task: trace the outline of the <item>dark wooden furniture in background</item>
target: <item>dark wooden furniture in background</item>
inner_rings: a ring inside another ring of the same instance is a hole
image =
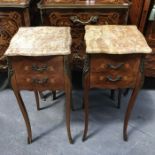
[[[8,86],[8,81],[7,77],[3,77],[3,76],[7,76],[7,62],[6,57],[3,56],[4,53],[8,47],[11,39],[13,36],[17,31],[19,27],[24,26],[30,26],[29,4],[29,0],[17,0],[11,1],[13,0],[0,0],[0,77],[4,79],[3,84],[0,86],[2,89]]]
[[[148,43],[153,50],[153,53],[146,56],[145,63],[145,76],[148,77],[155,77],[155,0],[130,0],[132,1],[132,5],[130,10],[129,23],[130,24],[136,24],[139,29],[145,36]]]
[[[45,26],[70,26],[71,28],[72,42],[71,50],[72,52],[71,65],[74,70],[82,70],[83,66],[85,51],[85,44],[84,40],[85,30],[85,25],[90,24],[100,25],[107,24],[126,24],[128,19],[128,13],[129,5],[128,0],[112,0],[114,1],[104,0],[93,1],[83,0],[58,0],[60,1],[52,0],[44,0],[37,6],[40,10],[41,14],[42,24]]]
[[[147,19],[145,23],[145,28],[144,33],[148,43],[153,50],[153,53],[151,54],[146,56],[145,67],[145,76],[150,77],[155,77],[155,1],[151,1],[148,13],[148,15]]]
[[[27,0],[7,1],[9,0],[0,0],[0,57],[3,56],[3,55],[7,48],[9,44],[11,39],[13,36],[17,31],[19,27],[24,26],[30,26],[29,9],[29,1]],[[3,67],[2,68],[3,70]]]

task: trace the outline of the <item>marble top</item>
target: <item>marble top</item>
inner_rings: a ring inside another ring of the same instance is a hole
[[[11,41],[9,46],[6,52],[5,53],[6,56],[39,56],[58,55],[67,55],[71,53],[70,48],[71,44],[71,40],[70,29],[69,27],[20,27],[18,31],[14,36]]]
[[[142,33],[138,30],[136,26],[111,25],[95,26],[89,26],[89,25],[85,27],[86,31],[85,37],[86,45],[86,53],[91,53],[89,54],[98,53],[117,54],[122,54],[141,53],[150,53],[153,51],[152,50],[148,45]]]

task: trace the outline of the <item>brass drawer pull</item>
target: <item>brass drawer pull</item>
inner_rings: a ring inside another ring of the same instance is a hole
[[[112,69],[117,69],[121,68],[124,64],[125,63],[121,63],[116,65],[110,64],[108,64],[108,67]]]
[[[96,23],[98,20],[98,16],[91,16],[89,20],[85,21],[83,21],[77,18],[79,17],[75,16],[71,16],[70,19],[73,23],[79,23],[85,25],[85,24]]]
[[[115,77],[117,78],[113,78],[110,76],[105,77],[111,82],[116,82],[121,80],[123,78],[120,76]]]
[[[33,78],[32,81],[34,84],[46,84],[48,80],[48,78],[40,79]]]
[[[48,67],[47,65],[42,65],[44,66],[40,67],[35,64],[32,65],[32,70],[34,71],[41,72],[46,71]]]

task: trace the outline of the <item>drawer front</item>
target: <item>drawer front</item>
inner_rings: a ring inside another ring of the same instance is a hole
[[[91,56],[91,63],[90,61],[91,72],[104,72],[104,73],[108,72],[108,73],[112,72],[116,72],[123,75],[125,74],[126,75],[133,73],[135,73],[137,70],[137,68],[139,65],[140,60],[138,55],[132,54],[134,55],[111,55],[105,54],[103,55],[97,55]]]
[[[96,73],[91,73],[90,76],[90,87],[93,88],[107,88],[111,89],[126,88],[133,87],[135,84],[136,80],[136,76],[134,76],[131,74],[130,76],[126,75],[114,74]]]
[[[127,13],[127,9],[96,9],[98,10],[92,9],[71,10],[67,9],[69,10],[57,10],[53,11],[50,13],[48,18],[50,25],[57,26],[67,26],[80,25],[97,24],[125,24],[126,22]],[[42,18],[47,18],[45,17],[44,17]]]
[[[34,74],[32,75],[39,74],[44,74],[42,75],[51,74],[62,73],[64,69],[63,62],[64,64],[63,57],[64,56],[51,56],[49,57],[30,57],[32,58],[26,57],[15,57],[11,60],[13,60],[13,66],[16,72],[16,75],[26,74]]]
[[[19,75],[21,76],[16,75],[17,84],[19,89],[25,89],[38,90],[42,91],[40,90],[55,90],[60,89],[58,90],[64,89],[64,76],[63,74],[51,75],[41,75],[40,74],[33,76],[29,75],[25,76],[27,75]]]
[[[121,88],[132,87],[135,83],[137,74],[139,70],[140,60],[140,56],[134,54],[132,55],[110,55],[106,54],[104,55],[91,55],[90,58],[90,79],[91,87],[96,87],[115,88]]]

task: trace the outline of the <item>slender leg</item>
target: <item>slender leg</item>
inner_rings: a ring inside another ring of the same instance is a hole
[[[119,91],[118,94],[118,101],[117,108],[120,109],[121,102],[122,90],[121,89],[117,90]]]
[[[124,140],[127,141],[128,138],[127,133],[127,129],[128,123],[131,113],[132,110],[134,106],[136,98],[138,94],[138,92],[140,88],[141,84],[141,78],[142,80],[141,75],[141,73],[138,74],[140,75],[138,75],[135,87],[133,90],[132,94],[130,98],[129,102],[125,116],[124,122],[123,135]]]
[[[8,76],[5,80],[4,78],[4,82],[3,82],[1,86],[0,84],[0,91],[3,90],[9,86],[9,81]]]
[[[83,138],[82,140],[85,141],[87,137],[88,127],[88,120],[89,114],[88,107],[89,109],[88,104],[89,90],[89,74],[87,74],[86,76],[85,74],[84,81],[84,98],[83,96],[84,101],[83,99],[84,105],[83,103],[84,107],[84,118],[85,124]]]
[[[17,101],[18,104],[24,119],[26,125],[28,137],[27,140],[28,144],[32,143],[32,135],[31,126],[28,115],[27,111],[21,96],[19,91],[17,87],[15,76],[13,75],[11,78],[11,83],[14,93],[16,97]]]
[[[38,112],[40,109],[39,96],[37,91],[34,91],[35,95],[35,96],[37,107]]]
[[[56,91],[52,91],[53,96],[53,100],[57,99],[56,98]]]
[[[111,90],[111,94],[110,97],[113,101],[114,100],[115,94],[115,90]]]
[[[72,136],[71,135],[70,122],[71,108],[71,86],[70,81],[68,76],[66,74],[65,79],[66,79],[65,82],[66,80],[65,85],[66,99],[66,124],[68,137],[70,144],[73,144]]]
[[[73,100],[71,98],[71,109],[72,111],[76,111],[75,107],[74,106]]]
[[[40,98],[45,101],[46,101],[46,98],[42,92],[39,92]]]
[[[27,129],[28,137],[28,144],[32,143],[32,134],[31,127],[29,119],[26,108],[23,101],[19,91],[14,90],[14,93],[17,99],[18,103],[19,106],[22,113],[23,117],[24,118]]]
[[[125,97],[127,95],[130,89],[128,87],[123,94]]]
[[[84,102],[84,98],[83,96],[82,103],[82,109],[86,108],[85,107]]]

